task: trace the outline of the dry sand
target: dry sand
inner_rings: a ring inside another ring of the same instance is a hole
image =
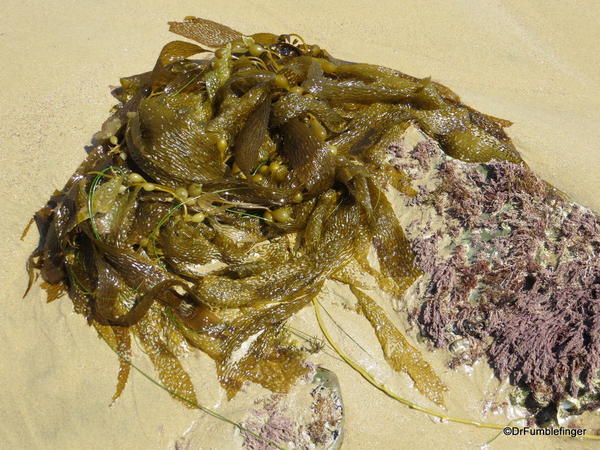
[[[160,2],[155,0],[123,2],[60,1],[32,2],[4,0],[0,31],[0,84],[0,159],[3,168],[0,191],[7,201],[0,223],[2,236],[0,281],[3,308],[0,323],[1,351],[0,448],[87,449],[165,449],[197,420],[209,427],[201,448],[231,448],[232,429],[180,406],[138,374],[134,374],[121,400],[108,408],[116,377],[116,357],[64,300],[46,306],[38,287],[25,299],[21,299],[26,282],[24,261],[35,243],[34,232],[22,243],[17,238],[33,212],[41,206],[54,188],[60,188],[84,156],[84,148],[114,102],[107,88],[122,76],[150,69],[162,45],[170,39],[165,22],[193,14],[222,22],[242,31],[300,32],[308,41],[320,43],[340,58],[383,64],[420,77],[431,75],[458,92],[467,103],[484,112],[516,122],[509,132],[526,160],[541,175],[581,203],[600,212],[600,126],[600,55],[598,51],[600,4],[596,0],[562,1],[489,0],[385,1],[370,4],[351,1],[298,1]],[[340,375],[347,415],[345,448],[475,448],[493,436],[493,432],[457,425],[437,424],[379,394],[343,365],[331,361],[328,366]],[[435,361],[444,378],[455,388],[451,407],[473,412],[486,384],[487,372],[480,368],[481,377],[452,374]],[[189,358],[202,404],[212,407],[225,402],[216,386],[212,364],[200,355]],[[519,439],[500,437],[491,448],[578,448],[583,443],[534,437]],[[376,348],[368,328],[358,327],[362,339]],[[234,415],[239,414],[243,399],[225,407]]]

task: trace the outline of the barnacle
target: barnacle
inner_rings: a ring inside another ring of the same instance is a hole
[[[409,244],[384,192],[389,182],[405,195],[414,195],[406,175],[393,170],[375,145],[391,126],[415,123],[442,143],[447,154],[466,161],[521,160],[502,129],[507,123],[469,109],[451,90],[428,79],[417,79],[387,68],[338,60],[316,45],[308,45],[293,35],[256,34],[249,36],[202,18],[170,23],[171,30],[198,43],[175,41],[164,46],[152,71],[124,78],[114,94],[120,103],[97,135],[98,144],[63,188],[35,216],[42,240],[28,261],[31,278],[38,270],[52,299],[62,290],[68,293],[76,308],[118,353],[128,358],[132,333],[153,362],[162,383],[180,400],[195,402],[194,388],[178,357],[191,345],[215,359],[219,380],[231,398],[249,380],[276,392],[286,392],[305,371],[304,349],[293,345],[283,324],[316,297],[327,279],[343,279],[344,268],[354,263],[371,273],[385,291],[397,297],[421,275]],[[441,405],[444,386],[416,349],[410,346],[377,305],[354,287],[360,309],[374,327],[392,367],[410,374],[419,390]],[[129,370],[122,362],[115,397],[123,391]],[[371,246],[377,251],[378,269],[370,266],[366,257]]]

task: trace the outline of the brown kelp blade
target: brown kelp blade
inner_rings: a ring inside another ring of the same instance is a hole
[[[268,134],[268,126],[271,104],[271,100],[268,96],[250,115],[244,126],[236,138],[234,153],[235,158],[235,162],[246,176],[250,177],[258,162],[259,153],[259,149],[265,140]]]
[[[372,212],[370,220],[370,225],[372,233],[373,244],[377,252],[382,271],[386,275],[399,282],[409,279],[409,286],[421,273],[414,260],[414,253],[400,225],[391,205],[382,191],[369,179],[368,183]]]
[[[235,39],[242,37],[242,34],[224,25],[205,19],[194,17],[186,17],[183,22],[169,22],[169,31],[196,41],[203,45],[211,47],[220,47]]]
[[[127,329],[107,326],[93,323],[99,335],[107,344],[111,348],[119,355],[119,367],[115,392],[112,398],[113,403],[120,397],[127,383],[129,377],[131,366],[131,339],[129,330]]]
[[[168,70],[167,66],[175,62],[180,61],[196,54],[209,51],[195,44],[183,41],[172,41],[164,46],[158,58],[152,73],[150,83],[152,89],[155,90],[164,85],[172,78],[172,74]]]
[[[391,321],[381,307],[367,295],[355,287],[350,288],[358,300],[360,309],[373,327],[383,350],[385,358],[394,370],[407,373],[413,381],[417,389],[430,400],[439,405],[444,406],[443,395],[448,389],[439,378],[417,349],[413,347]]]
[[[293,170],[293,176],[295,180],[306,187],[309,193],[322,191],[332,184],[335,172],[334,158],[330,150],[324,143],[320,142],[312,129],[298,119],[291,119],[282,126],[282,132],[283,140],[282,153],[284,154]]]

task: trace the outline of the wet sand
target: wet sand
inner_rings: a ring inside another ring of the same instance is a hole
[[[117,84],[119,76],[150,70],[162,45],[175,37],[167,32],[166,21],[196,15],[225,23],[243,32],[297,32],[310,42],[316,42],[339,58],[387,65],[419,77],[431,76],[458,92],[466,103],[486,113],[516,122],[508,131],[527,162],[540,175],[581,203],[600,212],[600,148],[600,54],[597,50],[600,5],[592,0],[576,2],[508,1],[384,1],[367,7],[358,2],[251,2],[203,3],[185,1],[165,6],[163,2],[39,2],[35,5],[10,0],[4,1],[0,42],[3,67],[0,73],[0,158],[3,168],[0,190],[7,200],[0,225],[2,236],[0,282],[3,308],[0,327],[2,368],[0,380],[5,388],[0,401],[0,448],[84,449],[166,449],[196,421],[204,422],[207,431],[201,448],[231,448],[232,428],[183,407],[135,372],[122,398],[109,408],[116,380],[117,358],[73,310],[68,298],[46,306],[43,293],[36,287],[25,300],[21,298],[26,284],[25,259],[35,244],[35,231],[22,242],[17,239],[32,213],[44,204],[53,189],[60,188],[85,155],[84,149],[114,103],[107,86]],[[385,397],[364,382],[355,372],[333,359],[325,363],[340,376],[347,416],[345,448],[476,448],[494,436],[494,432],[458,425],[440,424]],[[477,367],[473,376],[445,370],[442,355],[427,354],[451,389],[450,410],[475,417],[482,394],[496,386],[485,367]],[[201,354],[187,358],[201,403],[211,408],[220,405],[233,416],[243,413],[247,398],[228,404],[217,387],[213,363]],[[499,438],[491,448],[579,448],[584,443],[537,437]],[[353,317],[343,317],[369,349],[378,349],[369,327]],[[395,384],[403,394],[416,396],[398,380]],[[308,327],[313,319],[310,311],[302,312]],[[137,358],[142,367],[151,371],[143,358]]]

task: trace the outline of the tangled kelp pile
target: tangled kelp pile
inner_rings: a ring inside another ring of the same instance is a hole
[[[283,326],[288,318],[310,303],[319,293],[324,281],[333,279],[350,285],[357,299],[357,310],[371,322],[391,367],[410,376],[421,393],[441,406],[445,385],[387,317],[380,306],[363,292],[349,267],[358,267],[375,278],[382,290],[398,299],[422,273],[385,192],[390,188],[411,199],[418,195],[407,175],[390,163],[389,152],[377,143],[392,126],[415,124],[439,142],[447,156],[469,162],[507,161],[518,165],[523,163],[503,128],[511,124],[466,107],[452,90],[429,79],[418,79],[384,67],[340,61],[318,46],[306,44],[299,36],[262,33],[247,36],[204,19],[190,18],[170,25],[172,31],[198,42],[173,41],[164,47],[152,71],[122,79],[114,93],[120,103],[97,135],[98,144],[60,192],[34,216],[42,238],[29,263],[31,281],[39,270],[51,300],[67,292],[75,307],[122,358],[115,398],[122,392],[128,378],[132,333],[153,362],[161,381],[175,397],[195,405],[196,393],[178,358],[190,347],[198,348],[215,360],[219,380],[230,398],[247,382],[255,382],[275,392],[286,392],[306,370],[305,350],[294,345]],[[367,257],[373,248],[377,264],[370,264]]]

